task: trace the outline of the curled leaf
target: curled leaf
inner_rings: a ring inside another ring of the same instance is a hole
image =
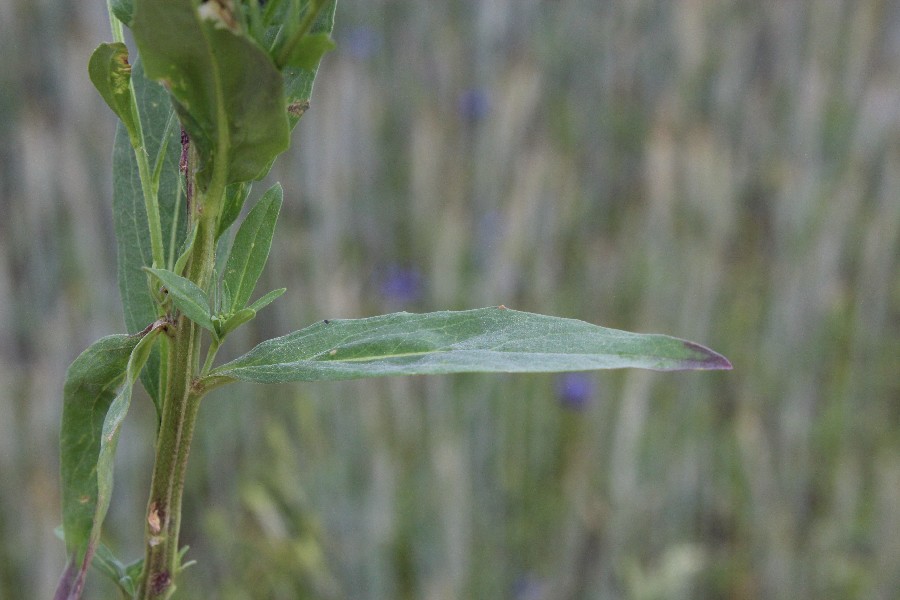
[[[124,43],[104,43],[97,47],[90,58],[88,66],[89,77],[101,96],[107,104],[120,119],[126,128],[133,145],[137,145],[139,137],[136,116],[132,110],[133,102],[131,88],[131,66],[128,61],[128,50]]]

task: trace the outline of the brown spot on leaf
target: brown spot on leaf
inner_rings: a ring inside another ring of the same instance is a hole
[[[290,115],[300,118],[309,108],[310,106],[309,100],[299,100],[290,103],[287,109]]]

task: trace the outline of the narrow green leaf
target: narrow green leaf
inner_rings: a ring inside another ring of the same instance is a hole
[[[238,29],[234,17],[224,3],[210,2],[198,6],[194,0],[136,0],[132,30],[148,75],[154,79],[164,81],[171,94],[181,121],[199,155],[198,183],[204,190],[210,181],[214,154],[216,164],[226,167],[225,184],[262,178],[275,157],[289,147],[289,129],[285,109],[284,86],[281,75],[266,52]]]
[[[163,169],[166,165],[166,156],[169,142],[174,138],[180,126],[173,109],[169,114],[161,139],[161,145],[158,150],[153,167],[153,172],[151,180],[154,189],[159,189]]]
[[[288,65],[308,70],[316,70],[323,55],[335,48],[335,44],[328,33],[313,33],[303,37],[292,52],[285,64]]]
[[[500,307],[457,312],[442,312],[423,314],[398,313],[363,319],[322,321],[297,332],[261,343],[245,355],[210,372],[210,381],[220,383],[236,379],[253,382],[272,383],[305,380],[336,380],[375,376],[478,372],[553,372],[634,367],[656,370],[727,369],[732,366],[724,357],[697,344],[662,335],[638,334],[604,328],[581,321],[515,311]]]
[[[249,306],[250,309],[257,313],[263,308],[267,306],[286,292],[286,288],[281,288],[272,291],[266,294]]]
[[[217,229],[216,239],[219,239],[222,234],[232,225],[239,215],[252,187],[250,182],[242,182],[230,185],[226,189],[226,193],[224,205]]]
[[[168,270],[151,268],[147,267],[145,270],[157,277],[166,289],[175,306],[190,319],[202,327],[214,333],[215,329],[207,296],[195,283]]]
[[[154,330],[144,336],[113,335],[100,339],[83,352],[68,369],[64,389],[63,415],[60,439],[64,537],[69,555],[69,566],[61,583],[57,598],[77,597],[83,585],[85,574],[95,552],[112,485],[112,459],[119,426],[130,401],[132,386],[149,354],[158,331]],[[127,383],[117,395],[116,390],[125,378]]]
[[[278,215],[282,204],[283,192],[280,184],[274,184],[264,195],[248,214],[238,231],[232,245],[223,276],[223,282],[230,300],[225,312],[233,312],[246,306],[267,261]]]
[[[176,274],[181,275],[184,271],[184,269],[191,254],[191,251],[196,240],[198,228],[195,224],[186,238],[179,255],[173,267],[172,271]]]
[[[318,68],[317,64],[314,68],[305,68],[293,66],[288,66],[283,69],[284,82],[290,128],[293,129],[309,106],[314,83]],[[333,31],[336,0],[322,9],[311,30],[311,34],[321,34],[330,35]]]
[[[132,109],[132,98],[130,82],[132,68],[128,61],[128,50],[124,43],[104,43],[97,47],[89,59],[88,70],[90,79],[104,100],[125,126],[132,140],[138,140],[138,129]]]
[[[159,317],[147,275],[142,269],[153,262],[149,230],[137,164],[127,131],[120,122],[116,134],[113,155],[113,210],[118,259],[118,281],[127,332],[138,333]],[[132,83],[141,121],[146,151],[154,164],[164,148],[158,195],[163,239],[172,241],[171,247],[176,251],[183,244],[186,234],[186,218],[177,218],[184,210],[183,195],[180,190],[179,162],[181,150],[179,127],[166,127],[173,111],[167,94],[163,87],[145,78],[140,59],[132,68]],[[156,404],[160,404],[158,350],[154,350],[141,376],[141,382]],[[173,264],[176,258],[169,256],[165,264]]]

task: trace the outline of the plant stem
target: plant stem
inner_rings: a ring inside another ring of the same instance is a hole
[[[135,154],[148,221],[153,262],[153,267],[162,268],[166,267],[162,236],[161,223],[158,202],[158,186],[154,184],[151,176],[143,132],[132,81],[128,80],[131,91],[131,109],[137,129],[136,135],[129,138]],[[112,34],[115,41],[124,44],[124,34],[122,24],[114,14],[111,0],[107,0],[107,9]]]
[[[165,268],[165,259],[158,200],[158,193],[152,182],[148,159],[143,140],[143,134],[141,130],[140,121],[137,120],[140,140],[136,144],[132,139],[132,144],[134,149],[147,215],[150,233],[151,250],[153,259],[153,267],[158,268]]]
[[[112,4],[111,0],[107,0],[107,10],[114,41],[124,43],[124,35],[121,21],[115,16],[112,8]]]
[[[175,589],[175,579],[179,566],[179,538],[182,496],[186,469],[195,422],[203,392],[194,385],[198,373],[202,329],[181,314],[177,321],[175,333],[169,349],[166,391],[156,449],[156,458],[145,524],[146,554],[138,598],[144,600],[169,598]],[[214,262],[216,219],[199,215],[198,232],[187,268],[187,277],[203,288],[210,283]]]
[[[135,154],[148,221],[153,262],[153,267],[162,268],[166,267],[162,236],[161,223],[158,202],[158,186],[154,185],[151,176],[141,123],[138,112],[133,83],[129,79],[129,85],[131,89],[131,109],[137,128],[137,135],[129,139]],[[107,0],[107,9],[112,35],[116,42],[124,43],[124,34],[122,24],[114,14],[111,0]]]

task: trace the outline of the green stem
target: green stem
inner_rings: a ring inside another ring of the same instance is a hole
[[[135,154],[148,221],[153,262],[153,267],[166,268],[158,200],[158,191],[151,176],[142,127],[133,86],[133,82],[129,81],[131,104],[130,108],[137,130],[136,136],[129,138]],[[122,24],[113,12],[111,0],[107,0],[107,9],[112,35],[115,41],[124,43],[124,34]]]
[[[107,9],[110,22],[111,30],[114,41],[124,43],[124,34],[122,24],[120,20],[115,15],[112,8],[112,0],[107,0]]]
[[[164,250],[158,201],[158,192],[153,185],[141,127],[140,120],[136,120],[139,140],[131,140],[137,162],[140,181],[149,225],[151,248],[154,268],[164,268],[166,264]],[[133,111],[137,113],[137,107],[133,105]]]
[[[159,600],[169,598],[175,589],[175,578],[179,568],[178,543],[181,515],[181,507],[185,476],[195,422],[203,392],[196,384],[200,364],[201,328],[182,315],[178,319],[169,352],[167,383],[160,427],[157,440],[156,456],[145,524],[145,561],[138,598],[145,600]],[[198,233],[187,269],[187,277],[202,287],[207,287],[212,277],[215,255],[216,219],[200,217],[198,225]]]
[[[212,339],[201,371],[201,377],[206,375],[210,371],[221,342],[221,340]]]

